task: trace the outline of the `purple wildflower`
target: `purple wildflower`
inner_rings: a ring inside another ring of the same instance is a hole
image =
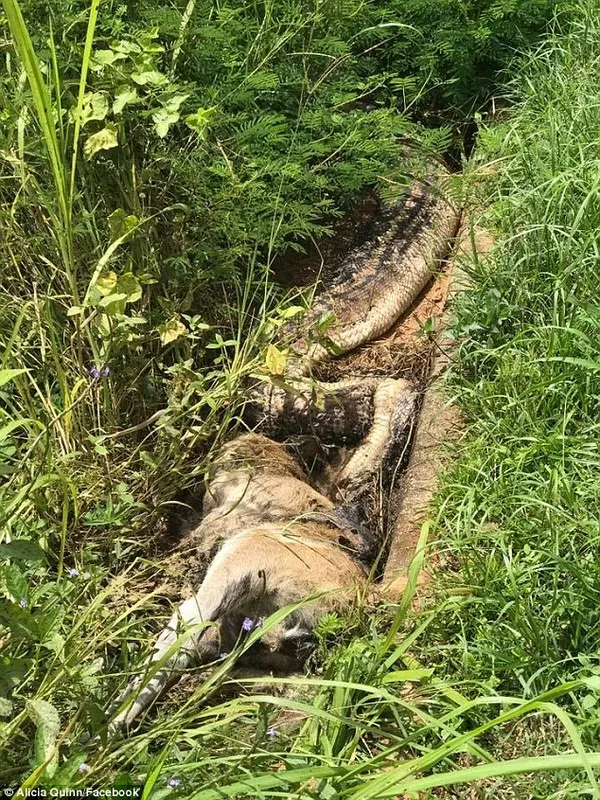
[[[224,659],[228,657],[229,655],[229,653],[227,652],[223,652],[219,654],[219,658],[222,659]]]
[[[19,606],[22,608],[26,608],[27,606],[27,601],[24,597],[19,600]]]
[[[90,765],[85,762],[82,762],[78,768],[78,772],[81,774],[85,774],[90,773],[91,769]]]
[[[266,732],[266,736],[272,739],[277,738],[275,737],[279,736],[279,731],[274,727],[270,727]]]
[[[246,632],[251,632],[256,626],[256,624],[254,620],[246,616],[242,623],[242,630]]]
[[[76,577],[80,574],[78,569],[76,568],[70,568],[69,571],[69,575],[72,577]]]
[[[110,374],[110,368],[106,365],[101,368],[100,373],[101,377],[108,377]]]
[[[97,367],[93,366],[89,371],[90,376],[94,379],[98,379],[101,375],[100,371]]]
[[[180,779],[175,778],[171,778],[167,781],[167,785],[172,788],[177,788],[181,783]]]

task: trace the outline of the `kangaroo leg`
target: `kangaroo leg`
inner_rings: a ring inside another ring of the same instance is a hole
[[[229,585],[228,575],[219,575],[219,565],[216,559],[207,572],[204,580],[195,595],[182,602],[158,637],[151,657],[146,667],[146,674],[151,673],[154,665],[166,659],[148,681],[143,675],[134,679],[111,707],[109,713],[115,710],[134,694],[133,702],[118,713],[112,721],[109,729],[113,732],[127,730],[138,716],[148,709],[165,689],[176,683],[184,669],[216,659],[219,651],[218,630],[205,626],[191,634],[171,656],[166,655],[186,628],[214,621],[217,617],[219,608],[225,600],[225,594]]]
[[[183,671],[197,664],[206,663],[216,658],[218,654],[218,632],[211,628],[204,627],[200,630],[190,635],[172,655],[168,656],[168,652],[176,643],[179,636],[184,632],[186,627],[197,625],[207,621],[203,616],[200,603],[203,599],[201,591],[181,604],[157,639],[153,652],[146,666],[145,673],[132,680],[124,691],[108,710],[109,715],[114,712],[133,696],[133,701],[120,711],[110,723],[109,729],[111,733],[128,730],[137,717],[148,709],[162,693],[179,679]],[[164,659],[166,659],[153,675],[153,668]]]

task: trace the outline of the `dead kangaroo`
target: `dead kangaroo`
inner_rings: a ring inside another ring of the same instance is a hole
[[[280,624],[267,630],[256,647],[255,664],[278,671],[286,671],[298,666],[309,651],[315,625],[322,614],[347,608],[365,585],[368,572],[364,565],[374,554],[377,544],[354,516],[351,508],[340,508],[310,486],[302,469],[281,445],[259,434],[245,434],[226,444],[210,470],[201,523],[191,535],[211,563],[195,595],[182,602],[158,638],[148,668],[163,658],[189,626],[200,625],[166,660],[147,683],[140,677],[131,682],[112,710],[120,709],[111,724],[111,731],[127,731],[140,714],[147,710],[164,690],[177,681],[183,669],[217,660],[221,652],[228,652],[238,640],[246,619],[258,620],[287,605],[319,593],[319,597],[289,614]]]

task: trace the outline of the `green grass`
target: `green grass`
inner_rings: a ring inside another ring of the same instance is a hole
[[[455,331],[460,345],[450,384],[466,419],[466,440],[458,449],[456,462],[445,476],[439,499],[440,546],[448,569],[440,577],[446,598],[420,647],[419,658],[470,696],[484,687],[529,698],[561,682],[600,673],[598,647],[600,451],[600,306],[598,300],[598,231],[600,227],[600,176],[597,153],[600,100],[597,72],[600,49],[599,7],[596,2],[582,2],[565,14],[553,37],[522,63],[509,96],[513,110],[481,133],[478,154],[482,167],[480,202],[493,200],[486,222],[498,236],[492,256],[467,266],[472,286],[457,304]],[[585,742],[595,746],[599,722],[596,691],[566,701]]]
[[[175,502],[178,487],[201,483],[208,450],[234,427],[243,401],[243,379],[264,365],[264,347],[285,314],[264,267],[282,244],[322,230],[311,205],[297,206],[307,182],[322,211],[358,190],[344,158],[313,182],[310,173],[281,182],[275,198],[265,190],[274,148],[288,167],[331,121],[334,153],[351,132],[350,160],[360,157],[363,182],[382,166],[364,134],[369,118],[329,116],[335,92],[360,93],[361,65],[328,86],[322,67],[288,74],[289,57],[272,62],[288,93],[276,94],[299,136],[274,126],[257,146],[228,117],[212,139],[197,116],[195,137],[177,121],[177,137],[161,145],[146,135],[155,102],[166,106],[181,89],[174,67],[198,68],[187,37],[197,24],[192,3],[160,22],[172,49],[163,58],[146,29],[136,28],[146,62],[169,71],[165,97],[150,90],[118,132],[128,137],[113,162],[82,159],[81,146],[108,121],[79,122],[87,85],[111,94],[119,88],[103,71],[90,73],[90,44],[133,35],[121,10],[107,23],[95,2],[66,19],[80,31],[75,48],[58,19],[48,42],[31,41],[15,1],[3,0],[13,42],[1,86],[8,131],[2,140],[1,251],[9,267],[0,292],[0,594],[0,774],[3,783],[45,787],[144,784],[144,797],[336,798],[459,797],[534,798],[600,796],[596,782],[599,673],[598,646],[600,573],[595,553],[600,532],[598,231],[600,6],[596,0],[582,0],[566,9],[552,36],[517,66],[508,116],[482,132],[478,159],[497,166],[480,190],[499,240],[492,258],[469,265],[473,288],[456,306],[459,352],[451,383],[467,422],[466,436],[440,490],[435,529],[436,549],[448,554],[435,600],[418,613],[410,611],[411,588],[401,604],[356,610],[347,620],[324,619],[313,673],[259,686],[250,679],[232,685],[235,653],[166,702],[129,740],[106,740],[105,709],[148,653],[150,639],[174,600],[156,578],[178,576],[156,545],[161,517]],[[227,51],[230,85],[248,89],[244,75],[307,32],[334,20],[340,36],[353,36],[341,7],[303,17],[296,6],[289,30],[272,4],[242,10],[261,33],[240,63]],[[208,263],[187,262],[190,241],[199,248],[198,221],[211,220],[237,237],[253,220],[261,241],[211,239]],[[417,130],[386,107],[389,75],[375,91],[379,137]],[[202,315],[183,315],[183,287],[193,274],[217,318],[209,330]],[[197,188],[198,215],[206,199],[215,201],[215,216],[189,216],[187,189],[209,162],[215,182]],[[469,35],[479,42],[510,12],[507,2],[475,15]],[[291,96],[305,78],[330,90],[312,109]],[[235,101],[263,111],[274,85],[272,76]],[[191,236],[165,266],[157,240]],[[212,162],[229,124],[229,138],[248,149]],[[231,41],[255,32],[232,13]],[[450,26],[443,57],[460,39],[460,19]],[[420,69],[444,70],[426,48]],[[88,370],[110,363],[111,375],[94,379]],[[222,54],[209,25],[200,32]],[[415,2],[409,11],[417,20],[424,7]],[[43,47],[42,69],[33,47]],[[337,189],[325,192],[328,173]]]
[[[484,191],[496,193],[489,220],[498,233],[498,244],[491,257],[470,266],[472,288],[458,303],[456,329],[460,344],[452,385],[466,418],[468,440],[443,485],[440,513],[447,536],[445,543],[459,562],[460,580],[474,590],[465,598],[464,646],[447,641],[443,656],[467,678],[483,669],[513,691],[520,687],[527,695],[547,688],[555,680],[574,676],[591,659],[590,666],[597,666],[598,630],[598,506],[600,486],[600,390],[598,272],[599,188],[596,133],[600,111],[595,71],[600,50],[594,3],[583,4],[566,35],[559,35],[530,58],[515,88],[518,106],[506,122],[492,127],[482,137],[480,156],[490,162],[497,173],[485,181]]]

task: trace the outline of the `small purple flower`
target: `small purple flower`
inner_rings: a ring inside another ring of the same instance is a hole
[[[90,376],[95,380],[96,380],[102,377],[104,378],[110,376],[110,369],[107,365],[99,366],[93,366],[89,371]]]
[[[85,762],[82,762],[78,768],[78,772],[83,775],[88,773],[92,770],[91,769],[90,765]]]
[[[246,616],[242,623],[242,630],[246,632],[251,632],[256,626],[256,624],[254,620]]]
[[[176,778],[171,778],[167,781],[167,785],[172,788],[176,788],[181,784],[181,780]]]
[[[279,731],[274,727],[270,727],[266,732],[266,736],[272,739],[277,738],[275,737],[279,736]]]
[[[219,658],[222,659],[226,659],[229,655],[229,653],[227,652],[223,652],[219,654]]]
[[[19,601],[19,606],[22,608],[26,608],[27,606],[27,602],[26,598],[21,598]]]
[[[78,569],[76,568],[70,568],[69,571],[69,575],[72,577],[76,577],[80,574]]]

